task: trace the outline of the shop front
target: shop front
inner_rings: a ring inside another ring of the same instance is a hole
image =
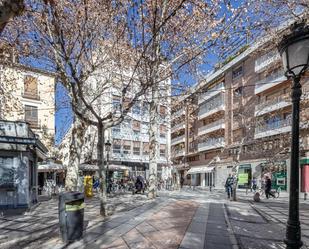
[[[238,180],[238,188],[243,189],[251,188],[252,171],[251,164],[242,164],[244,165],[239,165],[238,172],[238,176],[237,174]]]
[[[200,167],[191,167],[187,174],[191,176],[191,186],[211,187],[214,187],[215,183],[215,167],[213,166],[204,166]]]
[[[309,191],[309,158],[304,158],[300,160],[301,172],[301,192],[306,193],[308,193]]]

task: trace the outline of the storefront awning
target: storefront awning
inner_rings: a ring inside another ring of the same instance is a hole
[[[48,163],[40,164],[38,166],[38,172],[47,172],[60,171],[64,171],[65,169],[63,165],[61,164],[56,163],[52,162],[46,162]]]
[[[212,172],[213,171],[215,167],[214,166],[211,166],[207,167],[193,167],[189,170],[187,174],[191,174],[204,173]]]

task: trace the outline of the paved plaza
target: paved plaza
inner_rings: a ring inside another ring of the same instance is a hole
[[[95,248],[106,249],[110,248],[121,249],[150,248],[165,249],[225,249],[248,248],[286,248],[282,241],[285,236],[285,224],[287,209],[286,198],[271,200],[262,200],[259,204],[251,201],[251,194],[239,193],[237,202],[233,202],[227,199],[223,191],[207,191],[186,189],[181,191],[163,191],[159,193],[159,197],[154,200],[148,200],[146,196],[125,194],[111,198],[110,202],[113,215],[104,220],[99,216],[99,203],[97,198],[86,199],[84,234],[82,239],[73,243],[65,245],[61,240],[59,234],[57,199],[44,201],[34,210],[23,215],[10,215],[2,217],[0,221],[0,244],[2,249],[20,249],[24,248],[33,249],[39,248],[54,249]],[[308,235],[309,219],[308,214],[309,204],[301,203],[301,213],[304,248],[308,245]]]

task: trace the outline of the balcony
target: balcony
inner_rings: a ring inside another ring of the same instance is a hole
[[[219,84],[218,84],[214,87],[210,89],[204,93],[200,95],[198,100],[198,104],[200,104],[204,102],[214,96],[222,92],[224,92],[224,83],[222,82]]]
[[[185,156],[185,152],[184,147],[183,149],[177,150],[172,153],[172,157],[175,158]]]
[[[172,119],[174,119],[183,115],[185,115],[185,110],[186,109],[182,108],[181,109],[173,113],[172,114]]]
[[[254,138],[256,139],[269,136],[277,135],[283,133],[290,132],[291,130],[291,119],[280,119],[282,120],[278,120],[261,125],[257,127],[256,126]]]
[[[220,129],[224,129],[225,127],[225,121],[224,119],[220,119],[216,121],[202,127],[198,128],[198,136],[199,136],[215,131]]]
[[[217,112],[225,109],[223,96],[222,99],[212,102],[207,103],[202,106],[200,106],[200,109],[198,115],[198,119],[200,120]]]
[[[35,91],[31,92],[29,91],[25,91],[22,96],[24,98],[30,99],[33,100],[37,100],[39,101],[40,99],[40,95],[39,97],[38,92],[33,92]]]
[[[171,146],[181,143],[185,142],[185,135],[183,135],[178,137],[177,137],[171,140]]]
[[[180,122],[182,123],[177,124],[171,128],[171,131],[172,133],[177,131],[180,130],[185,129],[185,122]]]
[[[217,148],[224,147],[225,144],[224,137],[220,137],[218,138],[213,138],[209,139],[205,142],[199,143],[198,146],[198,150],[199,152],[213,149]]]
[[[255,116],[260,116],[273,111],[286,107],[291,105],[290,96],[285,94],[286,95],[279,96],[274,99],[267,101],[264,102],[257,105],[256,104],[255,111]]]
[[[261,71],[274,62],[279,60],[280,58],[280,57],[279,53],[275,52],[270,52],[258,58],[255,62],[255,72],[259,72]]]
[[[262,92],[275,86],[280,84],[286,80],[286,78],[284,75],[284,74],[283,70],[277,70],[272,74],[268,76],[262,80],[256,82],[255,89],[255,94],[258,94]]]

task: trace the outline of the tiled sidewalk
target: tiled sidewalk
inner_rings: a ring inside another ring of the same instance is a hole
[[[86,248],[115,249],[129,249],[146,248],[153,249],[151,248],[169,249],[178,248],[182,240],[199,204],[191,201],[171,201],[167,204],[160,203],[162,204],[146,212],[140,213],[140,215],[133,217],[114,230],[113,234],[109,231],[100,235],[92,241],[85,241],[85,236],[83,241],[79,241],[67,247],[68,248]],[[93,230],[88,230],[88,234],[96,232]],[[97,227],[97,232],[99,231],[100,227]],[[111,234],[113,238],[111,240]]]

